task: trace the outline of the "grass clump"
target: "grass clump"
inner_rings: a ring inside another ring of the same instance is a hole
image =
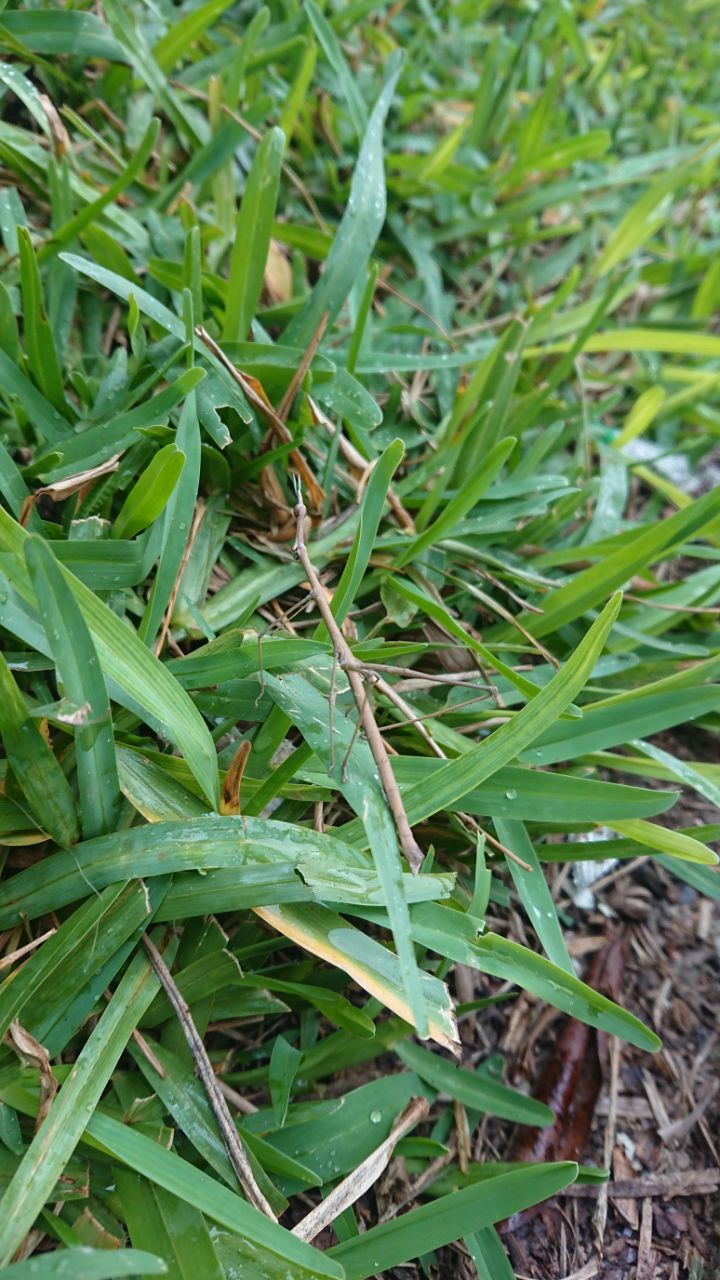
[[[463,1241],[481,1276],[510,1274],[494,1224],[593,1173],[572,1162],[465,1165],[452,1144],[458,1114],[547,1125],[549,1109],[496,1079],[492,1063],[454,1066],[459,1046],[452,971],[460,963],[650,1051],[657,1032],[578,977],[549,875],[555,864],[645,856],[717,899],[713,826],[679,830],[671,811],[682,787],[718,803],[717,766],[680,758],[651,739],[687,721],[717,731],[720,491],[715,487],[720,339],[717,335],[718,22],[712,6],[429,3],[105,3],[96,9],[7,6],[0,17],[0,236],[0,733],[3,743],[0,1016],[0,1266],[13,1275],[364,1278]],[[413,1180],[444,1154],[443,1194],[429,1184],[407,1211],[380,1223],[362,1200],[398,1144]],[[508,936],[508,906],[521,913],[523,938]]]

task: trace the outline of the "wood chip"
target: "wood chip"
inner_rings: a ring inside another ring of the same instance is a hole
[[[698,939],[704,942],[708,942],[711,936],[714,910],[714,904],[712,900],[708,898],[702,898],[699,905],[698,912],[697,935]]]
[[[655,1255],[652,1249],[652,1237],[653,1225],[652,1202],[648,1197],[643,1202],[641,1221],[639,1234],[638,1257],[636,1276],[636,1280],[653,1280],[655,1259]]]
[[[642,1075],[643,1083],[648,1100],[659,1129],[670,1124],[670,1118],[662,1098],[652,1075],[648,1070],[643,1070]]]
[[[630,1179],[633,1173],[633,1166],[626,1153],[621,1142],[616,1141],[613,1152],[612,1163],[614,1179],[615,1183]],[[614,1198],[614,1205],[616,1210],[635,1232],[639,1226],[639,1214],[636,1201],[630,1197],[626,1199],[618,1196]]]
[[[666,1141],[685,1137],[702,1118],[705,1112],[714,1098],[720,1086],[720,1080],[714,1080],[705,1095],[689,1114],[682,1118],[663,1126],[658,1129],[658,1135]]]
[[[610,1164],[615,1144],[616,1120],[616,1108],[619,1078],[620,1050],[620,1042],[614,1037],[609,1040],[608,1049],[610,1065],[609,1100],[608,1116],[604,1138],[604,1148],[603,1163],[607,1168]],[[592,1222],[594,1241],[599,1257],[603,1256],[604,1237],[607,1219],[608,1187],[607,1183],[600,1186],[597,1203]]]
[[[709,1168],[695,1171],[679,1171],[667,1174],[647,1175],[641,1178],[623,1180],[610,1183],[608,1190],[609,1198],[614,1201],[618,1198],[630,1197],[634,1198],[686,1196],[711,1194],[720,1188],[720,1169]],[[595,1184],[580,1185],[576,1184],[565,1189],[561,1195],[573,1198],[596,1198],[599,1192],[599,1186]]]
[[[599,1274],[599,1265],[597,1259],[591,1259],[580,1269],[575,1271],[570,1275],[564,1277],[563,1280],[591,1280]]]

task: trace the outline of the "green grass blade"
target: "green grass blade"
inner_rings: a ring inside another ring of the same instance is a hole
[[[357,137],[362,138],[368,124],[367,110],[353,73],[348,65],[335,32],[325,16],[314,0],[306,0],[305,9],[316,36],[326,58],[331,67],[341,93],[346,101]]]
[[[187,695],[158,661],[111,610],[67,571],[63,570],[90,630],[100,663],[109,685],[112,696],[150,721],[180,747],[210,803],[214,806],[218,798],[218,778],[214,744],[201,717]],[[30,601],[30,593],[22,571],[20,559],[28,536],[4,511],[0,510],[0,549],[10,553],[12,580],[21,596]]]
[[[465,1236],[465,1243],[476,1266],[479,1280],[515,1280],[515,1276],[498,1234],[493,1226],[488,1226]]]
[[[123,912],[127,903],[142,896],[145,915],[147,910],[144,888],[134,885],[115,883],[91,898],[66,919],[49,939],[28,958],[20,970],[6,977],[0,985],[0,1037],[4,1035],[13,1019],[19,1016],[35,993],[41,992],[45,983],[52,985],[63,976],[63,971],[72,970],[78,963],[77,957],[89,939],[94,944],[99,929],[108,934],[115,918]],[[130,930],[135,926],[131,921]]]
[[[157,452],[127,496],[113,526],[113,537],[130,539],[154,522],[162,513],[169,501],[181,475],[185,462],[185,456],[173,443]]]
[[[590,676],[619,612],[621,600],[617,595],[607,605],[565,664],[546,687],[533,698],[511,721],[497,729],[484,741],[470,749],[466,754],[438,769],[431,793],[424,785],[418,784],[403,795],[410,822],[418,822],[456,802],[528,747],[548,725],[553,723],[572,702]]]
[[[74,797],[62,769],[34,719],[30,717],[27,707],[4,657],[0,653],[0,730],[7,759],[26,800],[29,810],[42,830],[47,831],[60,845],[72,845],[78,840],[80,832]]]
[[[152,1253],[137,1249],[95,1249],[85,1246],[73,1248],[36,1256],[24,1262],[11,1264],[4,1269],[10,1280],[60,1280],[64,1277],[72,1276],[74,1280],[113,1280],[120,1277],[136,1277],[141,1273],[145,1275],[165,1275],[169,1272],[163,1259]]]
[[[485,455],[479,470],[474,470],[455,496],[445,507],[441,515],[403,550],[395,562],[395,569],[405,566],[443,538],[451,535],[455,525],[469,513],[498,476],[516,443],[515,438],[509,437],[494,444]]]
[[[202,871],[226,867],[277,867],[283,864],[294,871],[299,867],[310,869],[316,860],[328,874],[334,869],[339,878],[343,866],[351,877],[354,867],[362,871],[368,863],[360,852],[330,834],[318,833],[301,826],[262,818],[231,817],[208,814],[202,817],[154,823],[87,840],[70,850],[53,853],[42,862],[19,872],[0,886],[0,920],[14,920],[26,913],[30,919],[95,892],[117,880],[133,876],[152,877],[185,870]],[[359,889],[360,899],[365,900],[365,890]]]
[[[164,1260],[169,1274],[179,1280],[196,1280],[201,1277],[211,1280],[225,1280],[225,1274],[216,1252],[210,1232],[200,1212],[193,1206],[127,1169],[116,1167],[115,1176],[117,1191],[132,1244],[139,1250],[151,1250]]]
[[[25,546],[25,555],[39,611],[62,684],[65,698],[78,709],[75,717],[75,753],[83,832],[86,839],[113,829],[117,814],[120,796],[110,704],[91,635],[82,613],[57,561],[44,541],[32,534]]]
[[[275,127],[266,134],[258,148],[248,176],[236,223],[233,249],[229,270],[227,300],[222,338],[226,341],[245,341],[261,294],[279,188],[285,142],[285,137],[281,129]]]
[[[485,1182],[441,1198],[369,1230],[331,1250],[330,1256],[342,1263],[348,1280],[362,1280],[449,1243],[468,1232],[489,1226],[528,1206],[555,1194],[576,1180],[578,1167],[575,1163],[538,1165],[535,1169],[502,1174]]]
[[[51,239],[42,245],[38,253],[38,262],[44,262],[74,240],[92,223],[97,219],[106,207],[118,198],[135,180],[142,172],[155,146],[160,129],[160,120],[154,119],[150,123],[142,140],[125,168],[95,201],[87,203],[77,214],[52,233]]]
[[[419,943],[460,963],[468,964],[505,981],[515,982],[538,997],[576,1018],[609,1033],[614,1034],[644,1050],[654,1052],[660,1047],[660,1039],[638,1019],[567,972],[519,944],[492,933],[479,935],[479,922],[458,912],[434,903],[414,906],[411,913],[413,936]]]
[[[48,1114],[26,1152],[3,1198],[3,1219],[0,1225],[0,1259],[7,1264],[31,1227],[47,1196],[74,1150],[96,1107],[131,1034],[160,985],[146,957],[138,954],[130,965],[93,1032],[78,1056],[71,1075],[60,1090]]]
[[[644,846],[680,860],[686,860],[695,864],[710,866],[718,865],[718,855],[700,841],[676,831],[637,819],[632,819],[613,823],[615,829],[622,835]]]
[[[409,914],[403,885],[399,846],[394,823],[369,745],[358,739],[353,746],[354,725],[347,717],[335,717],[339,724],[332,726],[332,739],[328,730],[329,704],[310,684],[298,675],[276,676],[268,674],[265,678],[266,686],[274,700],[299,729],[362,822],[381,884],[414,1023],[423,1039],[427,1034],[427,1018],[414,951],[409,935]],[[347,757],[347,767],[342,763]]]
[[[69,413],[65,398],[62,372],[50,324],[47,316],[37,259],[28,230],[20,226],[18,233],[20,272],[24,319],[24,334],[29,368],[40,391],[61,415],[68,417]]]
[[[382,141],[384,125],[400,73],[402,60],[398,52],[388,60],[385,84],[371,113],[358,157],[345,214],[334,238],[322,277],[299,313],[290,323],[285,332],[284,341],[289,345],[307,346],[316,330],[323,314],[327,313],[330,323],[336,318],[359,274],[364,271],[384,221],[386,210],[386,193]]]
[[[553,1114],[549,1107],[499,1083],[479,1073],[462,1068],[410,1042],[397,1045],[396,1052],[406,1066],[439,1092],[446,1093],[471,1109],[502,1117],[517,1123],[541,1126],[552,1124]]]
[[[531,870],[527,871],[514,860],[506,857],[507,865],[529,920],[539,939],[548,959],[569,973],[574,975],[574,968],[569,955],[555,905],[542,868],[523,823],[518,821],[496,820],[496,829],[498,837],[510,850],[530,866]]]

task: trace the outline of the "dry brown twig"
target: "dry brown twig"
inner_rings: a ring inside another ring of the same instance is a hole
[[[423,861],[423,855],[412,832],[398,786],[391,767],[386,747],[381,735],[361,676],[356,668],[354,656],[333,615],[326,596],[305,544],[304,535],[307,511],[303,501],[300,476],[295,476],[297,502],[294,511],[297,522],[296,537],[293,554],[303,567],[317,606],[328,632],[339,664],[345,668],[348,681],[370,749],[378,769],[380,779],[396,828],[401,849],[413,873],[417,874]]]
[[[5,955],[0,958],[0,971],[7,967],[11,966],[19,960],[38,947],[56,932],[56,928],[51,928],[36,938],[27,943],[21,947]]]
[[[178,988],[162,956],[149,937],[144,934],[143,941],[154,971],[160,982],[177,1017],[194,1061],[197,1073],[204,1087],[217,1122],[229,1158],[238,1179],[250,1203],[273,1221],[277,1219],[270,1204],[257,1184],[246,1152],[202,1040],[196,1028],[189,1008]]]

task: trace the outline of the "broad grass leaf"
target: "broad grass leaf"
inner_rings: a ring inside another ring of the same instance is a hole
[[[386,211],[386,193],[383,157],[383,129],[402,66],[402,56],[396,51],[388,61],[385,84],[370,115],[355,169],[345,213],[333,241],[322,276],[302,309],[285,330],[284,343],[305,347],[311,339],[323,314],[327,313],[330,323],[335,319],[369,258],[383,225]]]
[[[575,1180],[579,1168],[575,1163],[538,1165],[532,1171],[527,1169],[504,1174],[412,1210],[408,1213],[373,1228],[331,1250],[330,1256],[342,1263],[348,1280],[362,1280],[449,1243],[468,1232],[490,1225],[558,1192]]]
[[[84,838],[100,835],[112,829],[118,814],[120,796],[110,704],[94,644],[86,621],[58,562],[45,542],[38,535],[31,535],[25,545],[25,557],[39,612],[62,685],[65,699],[79,709],[74,719],[75,756]]]
[[[101,601],[72,575],[63,570],[88,626],[112,697],[133,710],[163,732],[180,747],[210,803],[215,806],[218,799],[218,777],[214,743],[201,717],[185,692],[133,632]],[[0,550],[9,553],[6,559],[12,572],[12,581],[22,599],[31,603],[32,599],[23,569],[22,555],[28,535],[4,511],[0,510]]]
[[[282,130],[274,128],[266,134],[259,146],[248,175],[236,222],[233,249],[229,268],[227,298],[224,320],[223,341],[243,341],[247,338],[251,323],[261,294],[278,194],[285,141]]]
[[[300,826],[258,818],[230,817],[207,814],[203,817],[144,825],[83,842],[70,851],[61,851],[50,855],[42,863],[26,868],[0,886],[0,920],[17,918],[23,912],[31,918],[83,898],[117,880],[131,876],[152,877],[185,870],[208,871],[213,868],[272,867],[287,865],[295,880],[297,864],[319,858],[323,863],[334,862],[339,869],[351,860],[361,867],[366,863],[361,854],[330,835],[317,833]],[[272,882],[272,869],[268,878]]]
[[[116,1188],[132,1244],[139,1249],[151,1249],[164,1260],[169,1273],[181,1280],[195,1280],[200,1276],[213,1280],[224,1280],[225,1273],[218,1258],[210,1232],[199,1210],[149,1182],[135,1173],[117,1166],[115,1172]]]
[[[480,934],[480,923],[461,913],[434,903],[413,907],[411,913],[413,936],[419,943],[459,963],[467,964],[502,980],[514,982],[573,1017],[621,1038],[644,1050],[654,1052],[660,1047],[660,1039],[638,1019],[564,970],[519,944],[492,933]]]
[[[0,731],[6,756],[20,787],[30,812],[40,829],[45,831],[61,845],[72,845],[78,840],[80,832],[74,796],[61,767],[36,722],[31,716],[4,657],[0,653]]]
[[[78,1246],[36,1256],[23,1262],[11,1264],[4,1269],[10,1280],[58,1280],[71,1275],[76,1280],[115,1280],[120,1277],[135,1277],[139,1274],[148,1275],[166,1275],[168,1270],[164,1260],[153,1253],[138,1249],[125,1248],[116,1250]]]

